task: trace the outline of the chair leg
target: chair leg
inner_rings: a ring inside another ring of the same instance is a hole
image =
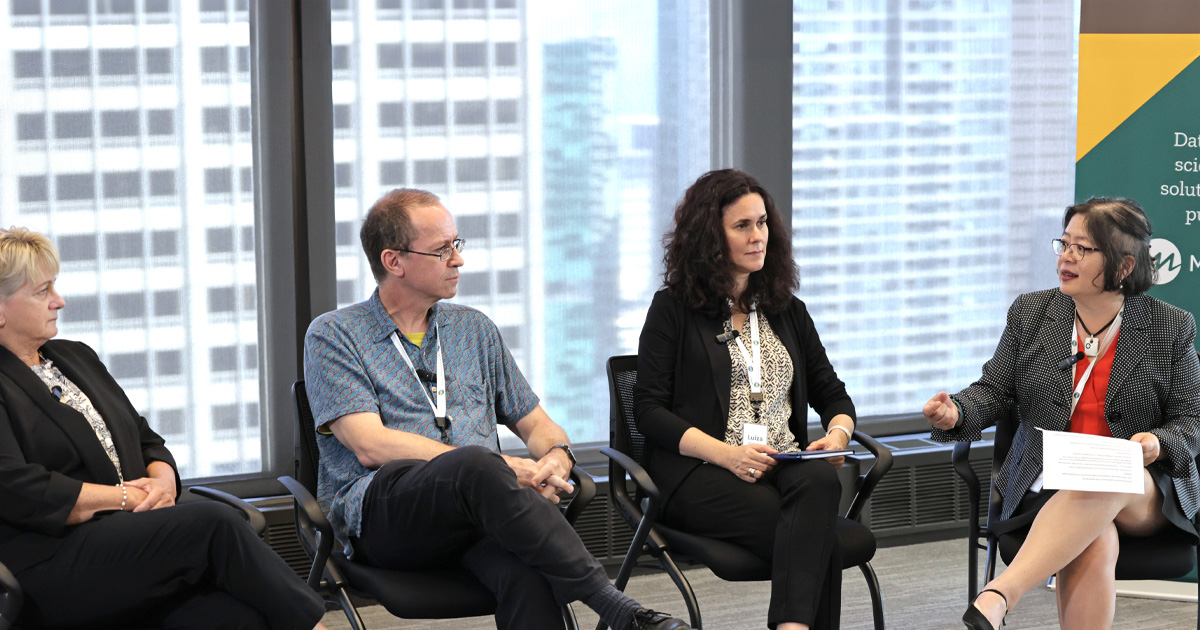
[[[334,593],[337,603],[341,608],[347,619],[352,630],[366,630],[366,627],[359,613],[344,588],[336,588]]]
[[[578,622],[571,605],[569,604],[563,606],[563,614],[566,630],[579,630]]]
[[[881,586],[871,564],[867,562],[859,566],[867,582],[872,604],[872,611],[875,630],[885,630],[883,603],[881,590]]]
[[[670,576],[678,588],[688,610],[692,629],[697,630],[702,630],[702,620],[698,602],[693,589],[686,577],[668,553],[664,551],[659,559],[661,566]]]
[[[972,532],[968,539],[968,607],[974,601],[975,595],[978,591],[978,538],[976,532]]]

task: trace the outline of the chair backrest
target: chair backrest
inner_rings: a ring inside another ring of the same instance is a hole
[[[292,389],[295,414],[297,421],[297,430],[294,449],[295,476],[309,491],[315,495],[317,490],[317,472],[319,452],[316,440],[315,422],[306,392],[305,381],[302,379],[295,382]]]
[[[633,392],[637,377],[637,355],[624,355],[611,357],[607,362],[607,370],[610,394],[610,444],[616,449],[628,455],[640,464],[644,462],[645,441],[636,424],[633,409]]]

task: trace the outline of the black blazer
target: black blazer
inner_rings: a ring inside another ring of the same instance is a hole
[[[729,414],[732,363],[727,345],[718,342],[715,337],[723,331],[724,320],[687,307],[664,289],[655,294],[639,342],[637,381],[634,390],[634,413],[639,429],[647,439],[646,465],[666,499],[701,460],[679,454],[679,440],[688,429],[694,427],[723,442]],[[845,414],[856,417],[853,403],[829,361],[803,301],[793,298],[787,309],[776,313],[766,312],[772,328],[790,355],[794,368],[791,396],[793,414],[789,421],[789,427],[803,448],[807,444],[807,404],[819,413],[824,427],[836,415]]]
[[[932,438],[941,441],[971,441],[980,439],[982,431],[1015,409],[1018,423],[1011,447],[995,483],[1003,499],[1001,519],[1010,518],[1023,494],[1042,471],[1042,437],[1037,428],[1060,431],[1067,430],[1073,386],[1071,369],[1059,369],[1058,363],[1071,354],[1070,339],[1074,334],[1075,301],[1055,289],[1020,295],[1008,311],[1007,324],[993,358],[984,365],[981,379],[952,397],[962,409],[959,425],[950,431],[932,430]],[[1113,436],[1125,440],[1140,432],[1152,432],[1159,438],[1165,458],[1151,465],[1171,476],[1182,510],[1189,518],[1197,512],[1198,480],[1195,458],[1200,450],[1200,366],[1194,346],[1196,327],[1192,314],[1144,294],[1127,298],[1105,401],[1105,418]]]
[[[92,522],[67,527],[66,522],[84,483],[117,485],[119,476],[85,417],[67,405],[59,402],[33,371],[8,350],[0,346],[0,561],[17,573],[52,556],[66,536]],[[88,396],[110,430],[126,480],[147,477],[146,464],[161,460],[176,469],[178,493],[178,469],[162,438],[151,430],[91,348],[79,342],[51,340],[40,351]]]

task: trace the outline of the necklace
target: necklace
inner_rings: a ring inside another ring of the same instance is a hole
[[[1093,357],[1097,356],[1099,352],[1099,342],[1097,337],[1111,326],[1120,315],[1120,309],[1117,314],[1107,323],[1094,333],[1088,329],[1077,311],[1076,318],[1080,325],[1088,335],[1084,341],[1084,351],[1086,356]]]

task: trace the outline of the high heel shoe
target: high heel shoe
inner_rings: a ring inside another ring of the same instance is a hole
[[[995,628],[979,608],[972,602],[962,617],[962,621],[966,627],[972,630],[995,630]],[[984,589],[980,594],[987,592],[997,593],[1004,601],[1006,613],[1007,615],[1008,604],[1006,596],[998,590],[992,589]],[[1004,625],[1002,616],[1002,625]]]

